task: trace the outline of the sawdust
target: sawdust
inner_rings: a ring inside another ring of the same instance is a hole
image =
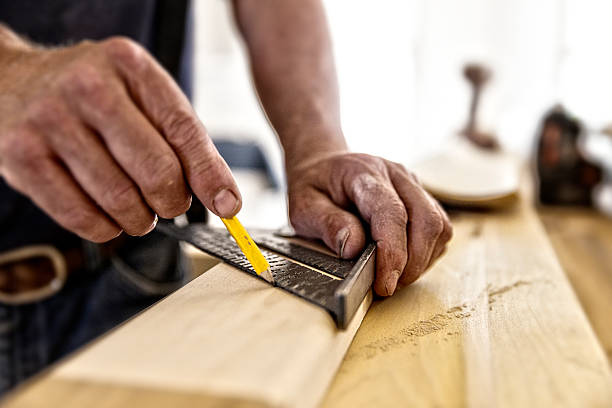
[[[442,329],[447,326],[449,321],[451,318],[448,314],[435,314],[432,318],[414,323],[414,324],[399,331],[400,334],[404,336],[409,337],[415,336],[420,337],[430,334]]]
[[[380,353],[384,353],[390,350],[409,343],[416,347],[418,338],[430,335],[438,332],[446,328],[456,319],[469,318],[471,314],[468,309],[468,304],[464,304],[450,308],[443,313],[436,314],[426,319],[421,320],[399,330],[392,335],[371,342],[362,346],[355,352],[347,355],[346,361],[356,358],[360,358],[368,360],[374,357]],[[459,331],[448,331],[447,335],[452,336],[459,335]]]
[[[452,324],[459,320],[471,317],[476,308],[476,302],[467,302],[457,306],[451,307],[443,313],[438,313],[431,316],[426,319],[415,322],[406,327],[400,329],[392,334],[366,344],[360,347],[347,355],[346,361],[354,359],[363,359],[368,360],[373,358],[377,355],[402,346],[407,344],[418,345],[417,340],[422,337],[433,335],[445,329],[445,334],[451,337],[456,336],[460,336],[460,331],[454,330]],[[477,297],[480,298],[484,295],[488,295],[489,310],[492,310],[492,305],[498,298],[511,291],[519,287],[533,284],[534,282],[520,280],[511,284],[495,288],[490,285]],[[448,341],[444,337],[443,340]]]
[[[487,288],[488,302],[490,305],[494,303],[498,297],[505,293],[517,288],[521,286],[530,285],[534,282],[520,280],[508,285],[493,289],[490,284]]]
[[[392,335],[384,337],[378,340],[369,343],[359,348],[358,351],[347,356],[347,360],[354,358],[364,358],[368,360],[374,357],[380,353],[384,353],[403,344],[411,343],[416,346],[415,338],[425,336],[443,329],[447,326],[452,319],[452,315],[446,314],[437,314],[427,319],[416,322],[407,327],[401,329]]]

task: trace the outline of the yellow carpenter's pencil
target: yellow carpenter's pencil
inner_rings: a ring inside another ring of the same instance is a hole
[[[236,217],[232,217],[231,219],[221,218],[224,224],[258,275],[260,276],[270,283],[274,283],[274,279],[271,273],[269,264],[257,246],[241,223]]]

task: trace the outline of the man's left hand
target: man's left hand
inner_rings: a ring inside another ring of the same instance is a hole
[[[303,161],[294,166],[287,165],[290,220],[297,233],[304,236],[321,239],[342,258],[352,258],[358,255],[366,243],[366,233],[364,228],[369,228],[369,234],[377,243],[376,277],[374,287],[376,293],[382,296],[393,295],[398,284],[405,285],[412,283],[430,267],[443,253],[452,235],[452,228],[447,215],[437,202],[424,190],[414,175],[405,169],[402,165],[369,155],[341,152]]]

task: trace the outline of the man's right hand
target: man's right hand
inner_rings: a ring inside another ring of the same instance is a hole
[[[225,217],[235,216],[241,206],[240,194],[228,167],[215,148],[189,102],[172,79],[142,47],[125,38],[114,38],[99,42],[84,42],[69,47],[46,49],[31,46],[0,25],[0,174],[12,187],[28,196],[62,226],[86,239],[98,242],[108,241],[124,231],[131,235],[144,235],[154,228],[157,217],[172,218],[185,212],[191,204],[191,191],[215,214]]]

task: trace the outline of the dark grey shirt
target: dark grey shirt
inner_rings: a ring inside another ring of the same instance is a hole
[[[179,0],[56,0],[48,1],[26,0],[0,0],[0,21],[15,31],[35,42],[47,45],[71,44],[84,39],[98,40],[117,35],[127,36],[143,45],[157,57],[175,77],[185,92],[190,96],[191,84],[191,65],[192,53],[191,26],[189,16],[176,10]],[[79,245],[77,237],[57,225],[28,199],[11,188],[0,177],[0,252],[8,249],[30,244],[51,243],[59,247]],[[187,8],[185,1],[179,7]]]

